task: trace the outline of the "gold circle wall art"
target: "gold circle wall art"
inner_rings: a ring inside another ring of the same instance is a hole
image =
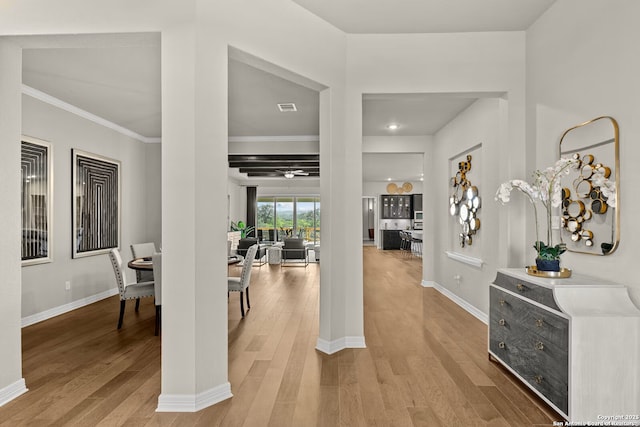
[[[472,185],[466,174],[471,170],[472,164],[472,155],[467,155],[465,161],[458,162],[458,170],[455,176],[451,178],[452,193],[449,198],[449,211],[450,215],[457,218],[461,228],[461,231],[458,236],[461,247],[472,245],[474,236],[480,228],[480,220],[478,217],[478,211],[481,206],[481,200],[477,186]]]
[[[563,187],[562,192],[562,210],[561,223],[562,229],[568,233],[572,242],[582,242],[588,249],[594,245],[594,234],[589,225],[599,221],[598,216],[606,214],[608,209],[608,198],[603,192],[602,187],[593,181],[598,175],[608,180],[611,175],[611,169],[607,166],[597,162],[595,156],[591,154],[580,155],[580,153],[574,153],[572,157],[577,161],[576,171],[577,175],[573,181],[571,187]]]
[[[608,255],[616,251],[620,238],[620,203],[619,186],[620,176],[619,131],[617,121],[609,116],[601,116],[573,127],[564,132],[559,143],[560,157],[575,159],[575,166],[567,170],[567,174],[561,177],[560,238],[566,245],[567,251],[595,255]]]
[[[398,194],[409,193],[413,190],[413,186],[412,184],[408,182],[404,182],[401,186],[396,185],[398,184],[393,183],[389,183],[386,188],[388,194]]]

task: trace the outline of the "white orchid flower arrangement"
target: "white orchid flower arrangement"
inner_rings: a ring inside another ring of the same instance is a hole
[[[554,208],[558,208],[562,203],[562,197],[561,176],[569,174],[572,168],[577,168],[579,164],[578,160],[570,158],[562,158],[552,166],[542,170],[536,170],[533,175],[534,180],[531,184],[525,181],[516,179],[508,181],[500,185],[494,198],[504,204],[510,201],[511,190],[516,189],[525,194],[533,206],[534,210],[536,233],[536,242],[534,246],[540,259],[554,260],[559,258],[561,254],[565,252],[567,246],[563,243],[553,245],[552,234],[552,213]],[[547,242],[542,242],[539,237],[538,215],[536,202],[539,202],[546,208]],[[602,186],[604,196],[611,197],[604,192],[606,187]],[[613,190],[613,196],[615,201],[615,184]],[[608,193],[611,190],[606,186]]]

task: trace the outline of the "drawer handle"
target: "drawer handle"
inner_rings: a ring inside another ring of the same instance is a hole
[[[538,384],[541,384],[543,380],[543,377],[541,375],[537,375],[534,377],[534,381]]]
[[[503,306],[505,305],[505,300],[501,299],[500,298],[499,303],[502,307]]]
[[[535,343],[535,349],[540,351],[544,350],[544,346],[543,342],[539,341]]]
[[[500,319],[499,321],[499,325],[504,326],[505,326],[506,322],[505,319]]]
[[[523,292],[525,290],[525,286],[522,284],[518,283],[516,286],[517,290]]]
[[[542,319],[536,319],[536,323],[535,321],[537,327],[542,327],[544,323],[544,320]]]
[[[504,342],[499,342],[498,346],[500,349],[504,349],[506,346]]]

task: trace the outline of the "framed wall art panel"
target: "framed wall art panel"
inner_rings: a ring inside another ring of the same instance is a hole
[[[113,248],[119,247],[120,233],[120,162],[116,160],[74,149],[72,153],[72,226],[73,258],[102,254],[107,253]]]
[[[51,249],[52,236],[53,178],[53,162],[52,147],[50,143],[34,138],[23,136],[21,142],[21,212],[22,234],[21,257],[23,266],[51,262],[52,258]]]

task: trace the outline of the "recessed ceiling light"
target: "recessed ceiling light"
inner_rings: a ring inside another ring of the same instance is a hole
[[[278,103],[277,105],[280,112],[296,112],[297,110],[297,108],[295,104],[293,103]]]
[[[394,123],[387,125],[387,129],[391,130],[395,130],[399,128],[399,125]]]
[[[391,181],[391,178],[388,178],[387,181]]]

